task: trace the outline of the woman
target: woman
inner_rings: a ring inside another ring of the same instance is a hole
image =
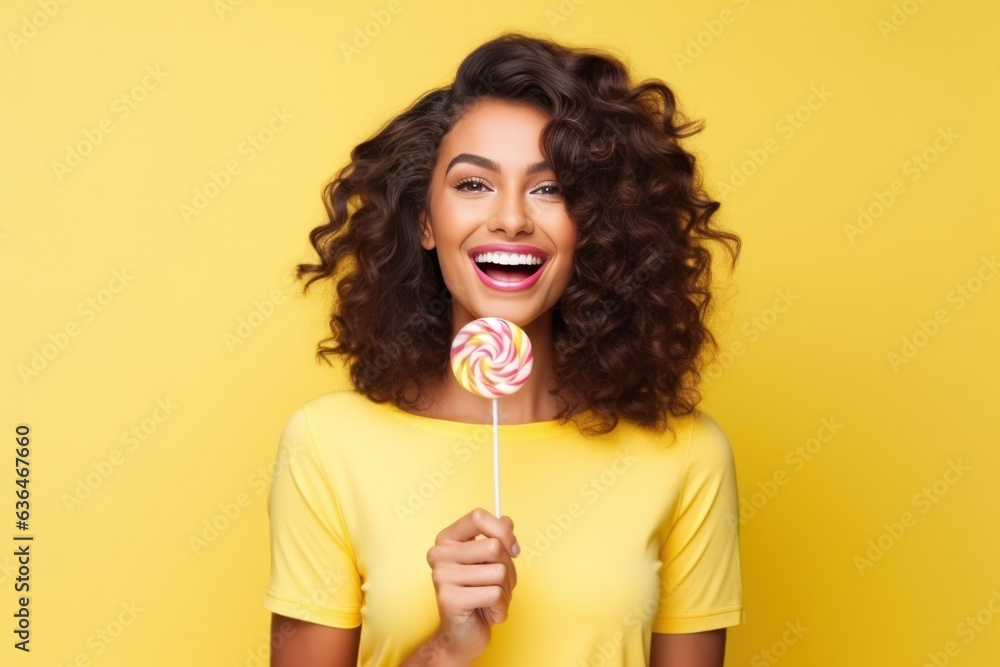
[[[429,92],[352,152],[351,161],[324,190],[329,220],[309,235],[321,262],[298,265],[298,276],[338,281],[329,348],[321,344],[317,356],[343,355],[354,389],[327,393],[300,406],[284,426],[269,498],[272,567],[265,605],[273,614],[272,665],[723,665],[726,627],[744,622],[738,543],[738,498],[732,450],[721,428],[697,407],[698,354],[715,340],[704,324],[710,298],[710,254],[703,240],[729,241],[735,267],[740,237],[709,227],[718,204],[702,192],[694,158],[678,142],[702,129],[681,117],[670,89],[658,79],[632,86],[625,65],[604,52],[571,48],[512,32],[481,45],[463,61],[451,86]],[[492,501],[491,401],[462,389],[449,369],[449,344],[462,325],[484,316],[503,317],[523,328],[533,345],[533,371],[519,391],[499,400],[504,516],[482,509]]]

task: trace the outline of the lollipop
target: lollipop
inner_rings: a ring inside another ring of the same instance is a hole
[[[498,398],[515,393],[529,377],[532,365],[532,351],[529,338],[519,327],[504,319],[495,317],[486,317],[474,320],[462,328],[454,339],[451,348],[451,367],[459,383],[467,390],[480,396],[493,399],[493,439],[495,516],[500,517],[499,447],[498,442]]]

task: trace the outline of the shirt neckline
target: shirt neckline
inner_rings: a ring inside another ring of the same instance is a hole
[[[482,432],[484,441],[491,439],[493,427],[492,421],[481,423],[461,422],[419,415],[403,410],[390,401],[380,403],[368,400],[370,403],[383,412],[398,420],[428,431],[449,435],[478,436],[478,431]],[[550,420],[517,424],[498,423],[498,436],[501,441],[522,440],[556,436],[579,430],[572,419],[561,425],[559,420]],[[589,417],[590,409],[574,416],[578,419]]]

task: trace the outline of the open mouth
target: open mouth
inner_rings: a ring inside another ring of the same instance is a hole
[[[489,288],[504,291],[519,291],[528,289],[537,283],[544,272],[550,256],[539,248],[526,244],[504,244],[496,243],[475,247],[468,254],[478,278]]]
[[[488,258],[481,260],[474,260],[477,267],[489,277],[499,282],[518,283],[536,274],[541,268],[544,261],[531,258],[525,264],[499,263]]]

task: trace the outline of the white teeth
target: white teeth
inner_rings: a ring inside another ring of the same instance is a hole
[[[527,254],[522,254],[499,252],[489,252],[476,255],[473,261],[505,265],[537,265],[541,264],[543,260],[539,257]]]

